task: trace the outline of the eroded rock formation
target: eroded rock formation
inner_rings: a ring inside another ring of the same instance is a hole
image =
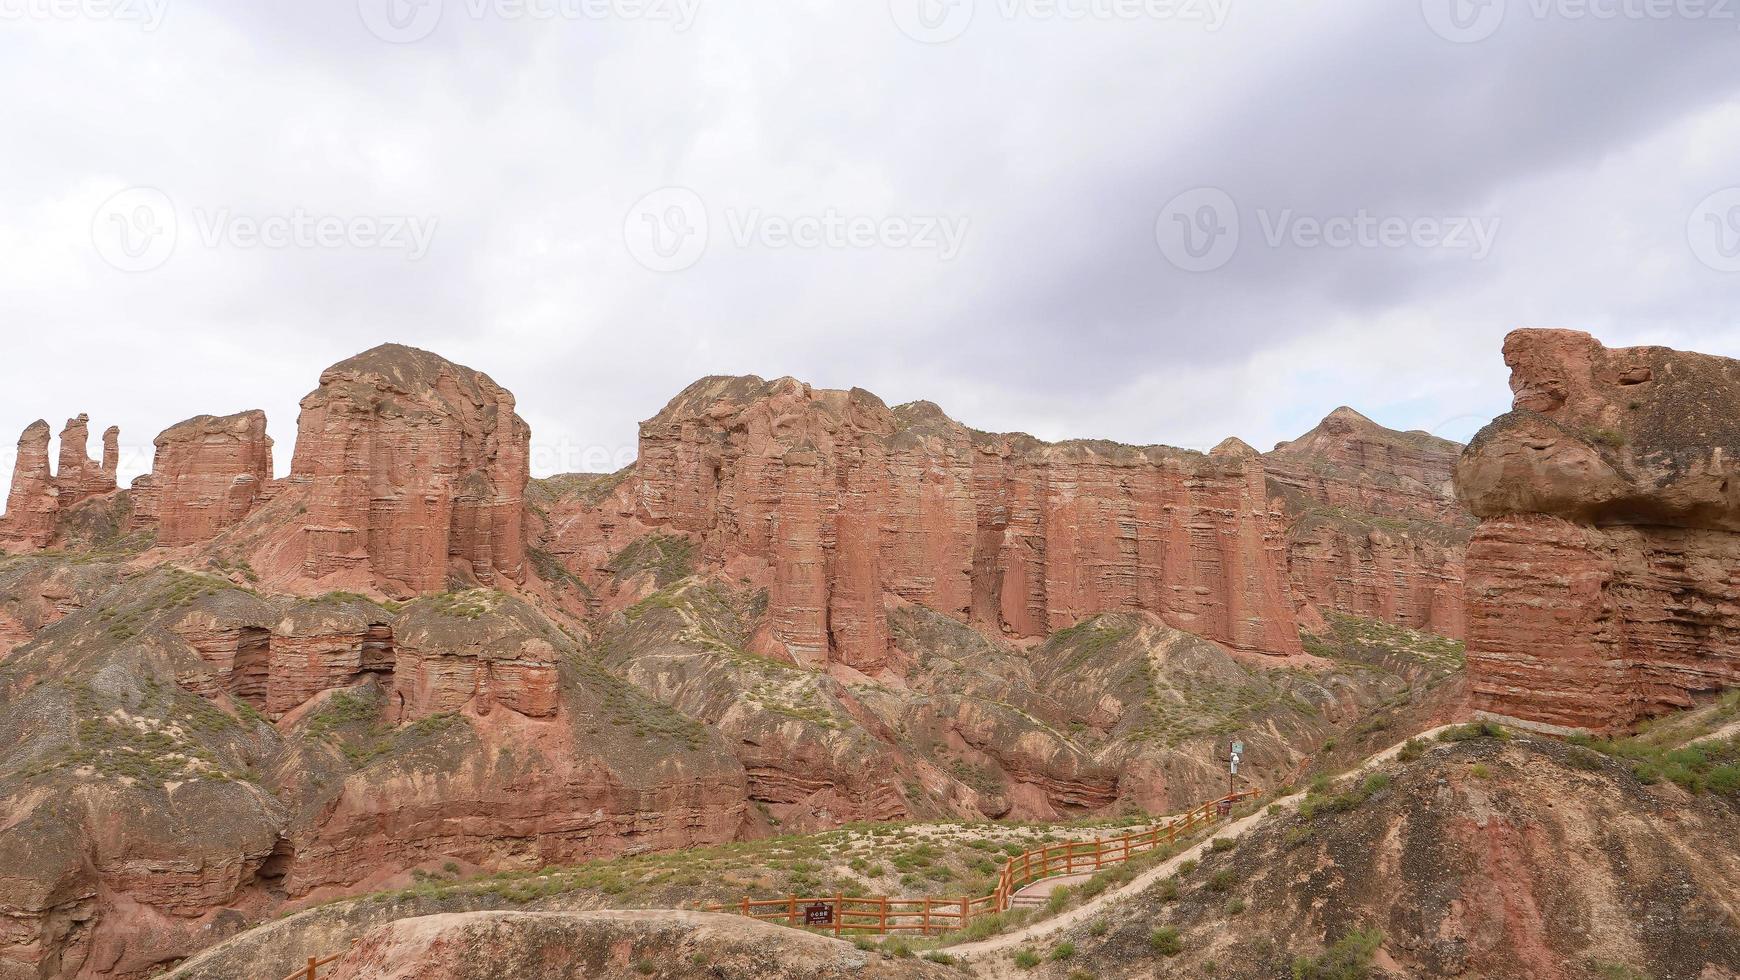
[[[1324,612],[1337,612],[1458,638],[1464,635],[1464,555],[1475,522],[1454,498],[1451,475],[1462,445],[1421,432],[1402,432],[1384,428],[1354,410],[1340,407],[1302,438],[1276,447],[1264,460],[1272,492],[1280,499],[1289,519],[1287,561],[1295,599]]]
[[[265,413],[255,410],[224,417],[198,416],[171,427],[157,436],[152,473],[133,484],[137,497],[150,497],[135,503],[135,523],[156,523],[158,546],[175,547],[206,541],[245,518],[271,480],[272,440],[267,436]]]
[[[699,541],[704,561],[769,588],[768,627],[756,646],[799,663],[837,663],[868,674],[885,668],[892,651],[883,616],[888,602],[914,602],[1007,636],[1038,637],[1104,610],[1152,611],[1173,625],[1251,652],[1296,653],[1299,642],[1284,574],[1280,518],[1268,506],[1261,457],[1229,445],[1213,454],[1096,442],[1048,444],[1024,435],[992,435],[967,429],[925,401],[890,409],[868,391],[822,391],[788,378],[770,382],[751,378],[706,378],[688,388],[641,428],[640,459],[633,474],[599,504],[561,518],[556,545],[585,574],[597,572],[604,554],[653,528],[680,533]]]
[[[478,583],[524,580],[523,494],[528,477],[529,429],[514,411],[514,397],[487,376],[424,351],[398,345],[384,345],[330,367],[321,375],[320,386],[303,400],[290,479],[309,485],[307,513],[302,530],[304,574],[317,579],[340,572],[371,576],[381,590],[400,597],[443,590],[452,575]]]
[[[5,517],[0,519],[0,538],[15,548],[34,549],[45,547],[54,539],[60,514],[87,498],[116,491],[119,428],[111,427],[103,433],[103,454],[100,462],[88,458],[88,416],[83,414],[68,420],[59,437],[59,459],[57,472],[50,471],[49,452],[50,428],[44,419],[31,423],[20,436]]]
[[[1548,725],[1605,730],[1623,728],[1653,714],[1692,703],[1694,695],[1740,684],[1740,472],[1740,361],[1655,347],[1608,349],[1587,334],[1561,330],[1521,330],[1508,337],[1504,350],[1516,399],[1514,409],[1481,432],[1456,467],[1457,492],[1482,522],[1469,551],[1469,673],[1476,707],[1494,714]]]
[[[57,496],[49,461],[49,446],[51,431],[46,421],[38,420],[25,429],[18,442],[16,459],[2,526],[7,538],[27,547],[40,548],[52,539],[58,507]]]

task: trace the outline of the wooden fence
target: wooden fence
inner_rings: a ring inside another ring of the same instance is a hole
[[[884,896],[868,897],[827,896],[753,900],[745,898],[736,903],[701,906],[705,911],[734,913],[762,921],[842,935],[895,935],[905,933],[930,936],[964,929],[977,919],[1007,911],[1015,894],[1030,884],[1048,878],[1099,871],[1176,842],[1179,836],[1218,820],[1223,810],[1261,794],[1253,790],[1215,800],[1145,831],[1109,839],[1063,843],[1026,851],[1005,861],[992,894],[980,897],[896,899]]]
[[[283,980],[317,980],[321,969],[335,962],[344,955],[343,953],[323,958],[308,957],[305,967],[299,969]]]
[[[885,897],[848,897],[841,894],[813,898],[795,897],[756,901],[745,898],[735,904],[703,906],[704,911],[734,913],[759,920],[843,936],[913,934],[931,936],[965,929],[975,920],[1009,910],[1013,896],[1031,883],[1053,877],[1098,871],[1124,863],[1134,857],[1177,842],[1178,836],[1216,821],[1236,803],[1262,795],[1254,789],[1221,798],[1138,833],[1107,839],[1057,844],[1027,851],[1005,861],[992,894],[980,897],[896,899]],[[318,980],[320,970],[341,958],[341,954],[321,959],[310,957],[305,966],[283,980]]]

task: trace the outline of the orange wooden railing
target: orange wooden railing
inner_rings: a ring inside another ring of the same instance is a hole
[[[792,897],[754,902],[746,897],[734,905],[702,905],[704,911],[734,913],[759,920],[842,935],[895,935],[909,932],[929,937],[966,928],[976,919],[1007,911],[1014,895],[1029,884],[1052,877],[1103,870],[1165,845],[1175,844],[1179,835],[1218,820],[1222,810],[1262,794],[1256,789],[1217,799],[1142,832],[1109,839],[1065,843],[1026,851],[1005,861],[992,894],[980,897],[895,899],[884,896],[857,898],[838,894],[815,898]],[[308,958],[306,965],[283,980],[319,980],[320,970],[342,958],[342,954],[324,958]],[[807,922],[812,912],[827,922]]]
[[[320,970],[341,958],[345,954],[339,954],[324,958],[308,957],[306,965],[283,979],[285,980],[317,980]]]
[[[738,903],[703,905],[704,911],[734,913],[762,921],[845,935],[917,933],[926,937],[964,929],[976,919],[1009,910],[1014,895],[1031,883],[1053,877],[1103,870],[1160,847],[1176,843],[1179,835],[1217,820],[1224,809],[1261,794],[1254,789],[1215,800],[1143,832],[1109,839],[1064,843],[1026,851],[1005,861],[992,894],[980,897],[894,899],[886,897],[848,897],[841,894],[809,898],[796,896],[767,900],[742,899]]]

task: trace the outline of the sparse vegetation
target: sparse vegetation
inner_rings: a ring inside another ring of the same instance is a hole
[[[1166,957],[1174,957],[1183,953],[1183,945],[1179,930],[1173,927],[1161,927],[1156,929],[1150,934],[1149,941],[1150,947],[1157,953]]]
[[[1345,935],[1321,955],[1314,957],[1301,956],[1295,959],[1292,971],[1295,980],[1363,980],[1370,975],[1372,963],[1385,938],[1383,933],[1376,929],[1353,931]]]

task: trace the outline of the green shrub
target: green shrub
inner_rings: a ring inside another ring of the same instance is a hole
[[[1363,980],[1370,975],[1371,965],[1377,951],[1383,944],[1385,938],[1382,932],[1374,928],[1369,930],[1355,930],[1344,936],[1318,957],[1297,957],[1293,965],[1294,980]]]
[[[1171,927],[1161,927],[1154,930],[1149,938],[1151,948],[1156,952],[1167,957],[1174,957],[1182,953],[1183,949],[1182,941],[1178,929]]]
[[[1424,755],[1425,745],[1417,738],[1410,738],[1403,746],[1399,754],[1399,760],[1406,762],[1412,762]]]
[[[1239,898],[1234,898],[1229,900],[1226,906],[1226,911],[1228,915],[1233,916],[1241,915],[1247,908],[1245,901]]]
[[[1029,970],[1038,966],[1042,961],[1041,957],[1034,951],[1027,949],[1021,949],[1014,954],[1014,961],[1016,966],[1025,970]]]
[[[1076,953],[1076,947],[1071,943],[1066,941],[1058,944],[1051,952],[1050,959],[1055,962],[1059,962],[1066,961],[1074,957]]]
[[[1471,767],[1471,772],[1477,779],[1489,779],[1492,775],[1492,770],[1486,765],[1482,763],[1477,763]]]
[[[1160,882],[1156,887],[1157,897],[1164,902],[1171,902],[1177,900],[1180,890],[1179,880],[1175,877],[1170,877]]]
[[[1441,742],[1452,743],[1479,739],[1508,740],[1509,734],[1500,726],[1488,720],[1449,728],[1438,736]]]
[[[1234,840],[1226,838],[1216,838],[1212,841],[1211,850],[1215,853],[1222,853],[1232,850],[1237,845]]]
[[[1097,938],[1105,936],[1109,931],[1109,924],[1105,919],[1094,920],[1089,929],[1089,934]]]
[[[1216,872],[1209,880],[1206,887],[1211,891],[1218,893],[1228,891],[1237,880],[1236,875],[1229,869]]]

